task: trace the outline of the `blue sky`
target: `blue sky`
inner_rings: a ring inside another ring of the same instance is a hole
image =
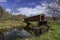
[[[50,3],[52,1],[50,0],[0,0],[0,4],[5,10],[10,12],[14,14],[22,14],[30,16],[31,15],[36,15],[44,12],[46,8],[47,7],[42,7],[45,6],[45,3]]]

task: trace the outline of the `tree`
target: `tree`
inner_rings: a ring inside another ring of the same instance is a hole
[[[2,7],[0,5],[0,20],[2,20],[4,12]]]
[[[12,14],[10,14],[10,13],[6,11],[0,6],[0,20],[5,20],[10,18]]]
[[[52,2],[50,4],[49,2],[47,6],[48,12],[49,13],[50,13],[52,17],[53,21],[57,20],[57,15],[60,14],[60,0],[56,1],[58,0],[52,0]]]

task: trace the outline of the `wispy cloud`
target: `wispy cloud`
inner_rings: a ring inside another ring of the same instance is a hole
[[[0,0],[0,2],[7,2],[7,0]]]
[[[18,3],[19,2],[23,0],[15,0],[15,3]]]
[[[36,5],[36,3],[34,2],[32,2],[27,4],[31,5]]]

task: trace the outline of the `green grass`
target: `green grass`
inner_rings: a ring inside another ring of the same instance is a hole
[[[48,32],[43,34],[38,37],[33,37],[29,39],[30,38],[24,39],[27,40],[60,40],[60,22],[50,22],[49,24],[53,30],[49,30]]]

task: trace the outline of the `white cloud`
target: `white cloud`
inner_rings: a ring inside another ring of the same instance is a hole
[[[41,13],[45,13],[45,11],[46,7],[43,7],[39,5],[38,5],[34,8],[24,7],[16,9],[20,12],[16,14],[23,14],[28,16],[32,15],[36,15]]]
[[[6,12],[7,10],[10,14],[11,10],[12,9],[6,9]]]
[[[6,2],[8,0],[0,0],[0,2]]]

